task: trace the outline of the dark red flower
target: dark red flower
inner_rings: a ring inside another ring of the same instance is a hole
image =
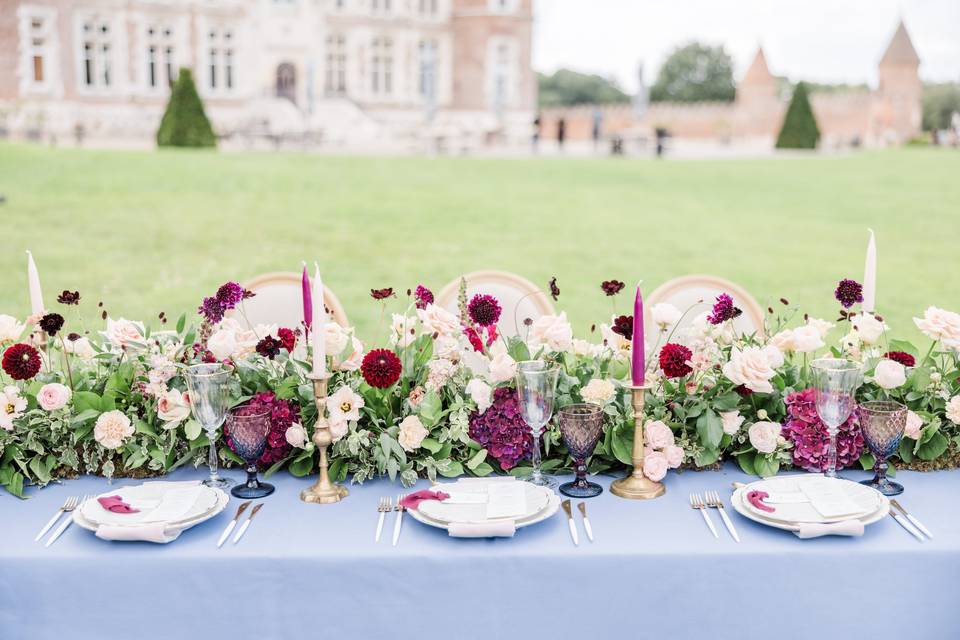
[[[40,328],[51,337],[55,336],[62,328],[65,321],[62,315],[55,313],[48,313],[40,319],[39,324]]]
[[[634,320],[632,316],[626,315],[621,315],[614,319],[614,322],[611,330],[615,333],[629,340],[632,339],[633,329],[633,324]]]
[[[529,428],[523,420],[516,391],[507,387],[501,387],[494,390],[491,404],[483,414],[474,410],[469,419],[469,436],[487,450],[489,455],[498,462],[501,468],[506,471],[516,466],[518,462],[532,454],[533,439]]]
[[[863,303],[863,288],[861,284],[851,279],[844,279],[839,282],[835,292],[835,297],[845,309],[848,309],[857,303]]]
[[[549,282],[549,287],[551,296],[555,302],[557,301],[560,294],[560,290],[557,284],[557,277],[552,277]]]
[[[415,305],[417,309],[425,309],[430,304],[434,303],[434,296],[432,292],[422,285],[418,285],[415,290],[414,294],[415,300]]]
[[[900,351],[886,352],[883,357],[899,363],[906,367],[912,367],[916,365],[916,360],[914,356],[908,353]]]
[[[502,309],[495,297],[485,294],[475,294],[468,304],[468,312],[470,317],[473,322],[483,327],[488,327],[497,323],[501,315]]]
[[[73,291],[65,290],[58,296],[57,300],[60,304],[69,305],[75,305],[79,304],[80,299],[80,295],[78,291]]]
[[[74,342],[78,340],[82,337],[79,333],[72,332],[67,335],[67,340],[71,342]]]
[[[808,389],[790,394],[785,398],[787,414],[781,433],[792,445],[793,461],[794,465],[809,471],[823,471],[827,468],[829,437],[828,430],[817,414],[814,389]],[[864,440],[858,417],[858,412],[855,408],[849,418],[840,426],[837,441],[837,467],[841,468],[854,464],[859,460],[864,448]]]
[[[2,368],[13,380],[28,380],[33,378],[40,370],[42,364],[39,352],[30,344],[18,343],[7,348],[3,355],[2,362]]]
[[[734,319],[742,314],[742,310],[735,306],[730,295],[726,293],[722,293],[717,297],[711,313],[707,319],[711,324],[718,325],[728,320]]]
[[[259,341],[256,346],[256,352],[261,355],[272,360],[278,355],[283,345],[281,341],[271,336],[266,336]]]
[[[603,281],[601,284],[602,291],[608,296],[615,296],[624,289],[626,283],[613,279],[615,280]]]
[[[216,298],[225,310],[233,309],[245,296],[245,290],[242,286],[235,282],[228,282],[220,286],[216,293]]]
[[[380,289],[371,289],[370,296],[375,300],[383,300],[393,296],[394,292],[393,288],[384,288]]]
[[[402,370],[402,364],[399,358],[391,351],[387,349],[374,349],[366,354],[361,365],[361,371],[365,380],[370,386],[378,388],[388,388],[399,380]]]
[[[674,378],[681,377],[690,373],[692,369],[687,363],[692,356],[691,350],[682,345],[674,343],[666,343],[660,351],[659,362],[660,366],[667,378]]]
[[[482,338],[482,332],[472,327],[465,327],[464,332],[473,348],[476,352],[484,352],[484,342]],[[487,337],[485,343],[489,347],[494,343],[498,335],[495,324],[486,328]]]
[[[292,353],[296,345],[298,332],[287,328],[279,328],[277,334],[282,345],[288,352]]]

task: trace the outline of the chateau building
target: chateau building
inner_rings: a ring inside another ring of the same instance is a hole
[[[536,79],[531,67],[532,0],[0,0],[0,131],[10,136],[66,142],[83,138],[150,142],[155,134],[173,82],[181,67],[190,67],[216,132],[228,143],[252,144],[262,140],[404,149],[424,148],[424,144],[455,150],[494,142],[528,140],[536,103]]]

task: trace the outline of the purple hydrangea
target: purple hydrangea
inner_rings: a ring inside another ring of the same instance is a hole
[[[430,304],[434,303],[434,295],[430,290],[422,285],[418,285],[415,290],[414,297],[415,295],[415,305],[417,309],[425,309]]]
[[[516,466],[519,461],[529,456],[532,452],[532,436],[530,431],[522,417],[516,391],[510,388],[501,387],[494,391],[492,404],[484,413],[474,412],[470,416],[469,436],[487,450],[489,455],[497,461],[502,469],[506,471]]]
[[[857,303],[862,303],[864,299],[863,296],[863,288],[861,284],[854,280],[850,279],[844,279],[839,282],[835,292],[835,297],[845,309],[848,309]]]
[[[827,429],[817,414],[815,400],[815,392],[812,388],[789,394],[785,401],[787,409],[787,419],[782,428],[782,435],[793,444],[793,464],[808,471],[817,472],[826,471],[828,460],[829,437]],[[858,462],[864,447],[864,441],[856,410],[845,423],[840,426],[837,441],[837,464],[839,469]]]
[[[742,314],[742,310],[736,307],[731,296],[726,293],[722,293],[717,297],[711,313],[707,319],[711,324],[718,325],[735,318]]]

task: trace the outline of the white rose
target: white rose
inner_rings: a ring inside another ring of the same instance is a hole
[[[459,361],[462,353],[461,342],[455,337],[447,335],[440,335],[434,340],[433,347],[433,353],[435,357],[454,361]]]
[[[9,384],[0,391],[0,428],[9,431],[13,431],[13,420],[20,417],[26,409],[28,404],[27,399],[22,396],[18,387]]]
[[[235,333],[232,329],[220,329],[211,335],[207,342],[207,348],[217,360],[224,360],[231,357],[238,350]]]
[[[905,368],[902,364],[885,358],[876,365],[874,372],[874,380],[881,388],[889,390],[897,388],[903,385],[906,381],[906,372]]]
[[[793,350],[799,353],[808,353],[813,352],[825,346],[820,330],[815,326],[809,324],[793,330]]]
[[[113,410],[104,413],[99,416],[95,424],[94,431],[94,438],[103,447],[109,449],[115,449],[121,446],[125,440],[134,434],[134,429],[129,418],[118,410]]]
[[[747,347],[741,350],[736,347],[732,348],[729,361],[723,367],[723,372],[726,377],[736,384],[745,386],[754,392],[763,393],[773,393],[773,387],[769,381],[776,375],[773,367],[782,365],[783,358],[777,347],[769,346],[764,348],[754,347]],[[777,356],[779,357],[779,364],[774,364]]]
[[[451,336],[460,334],[460,322],[456,315],[435,304],[429,304],[423,309],[416,311],[423,325],[424,329],[427,333]]]
[[[489,374],[491,382],[495,384],[511,380],[516,376],[517,363],[511,356],[504,351],[494,356],[491,360],[489,366]]]
[[[922,319],[914,318],[915,324],[925,335],[934,340],[941,340],[946,347],[956,350],[960,350],[960,314],[931,306],[926,310]]]
[[[96,356],[96,352],[88,338],[81,337],[74,341],[67,339],[64,343],[66,352],[74,355],[85,362],[90,362]]]
[[[492,388],[485,382],[478,378],[472,378],[465,389],[470,396],[472,400],[476,403],[478,412],[482,414],[492,405]]]
[[[359,410],[365,406],[365,402],[362,396],[353,391],[349,386],[341,386],[339,389],[327,398],[326,403],[331,421],[340,422],[358,421],[360,418]]]
[[[738,410],[721,412],[720,414],[722,421],[722,428],[724,433],[730,435],[737,433],[745,418],[741,416]]]
[[[769,342],[769,344],[776,347],[783,353],[793,352],[795,350],[794,333],[793,329],[783,329],[772,337]]]
[[[756,422],[750,426],[748,433],[750,444],[759,452],[765,454],[772,453],[776,449],[781,431],[781,425],[771,422]]]
[[[157,410],[157,414],[160,419],[164,421],[164,429],[172,429],[189,416],[190,412],[189,395],[181,393],[178,389],[169,389],[160,395],[158,399]]]
[[[407,451],[413,451],[421,446],[423,439],[429,434],[417,416],[412,415],[406,417],[400,424],[398,439],[399,444]]]
[[[40,407],[47,411],[53,411],[63,408],[69,401],[72,395],[72,391],[65,385],[58,383],[50,383],[43,386],[37,394],[37,401]]]
[[[594,378],[581,388],[581,396],[585,402],[602,405],[606,404],[614,399],[616,392],[616,387],[610,381]]]
[[[301,449],[305,448],[307,443],[307,434],[305,428],[299,423],[295,422],[290,425],[285,432],[285,439],[293,447]]]
[[[571,347],[573,338],[572,328],[567,319],[564,311],[559,316],[547,315],[542,316],[535,320],[530,329],[530,342],[537,346],[545,346],[554,351],[566,351]]]
[[[820,335],[821,338],[825,338],[829,332],[836,325],[828,321],[811,317],[807,320],[807,326],[811,326],[815,328]]]
[[[923,420],[919,415],[912,411],[908,410],[907,415],[905,431],[906,436],[915,440],[919,440],[923,426]]]
[[[25,325],[18,322],[14,317],[7,315],[0,315],[0,345],[10,342],[15,342],[19,339],[25,328]]]
[[[132,321],[122,318],[115,320],[108,317],[107,321],[106,330],[101,333],[111,344],[119,349],[136,349],[145,347],[144,329],[142,323]]]
[[[572,350],[575,355],[585,357],[598,357],[603,350],[603,347],[589,342],[585,340],[575,338],[572,341]]]
[[[960,395],[951,398],[946,405],[946,417],[955,424],[960,425]]]
[[[886,327],[881,321],[877,320],[873,314],[867,313],[861,313],[851,317],[851,325],[863,344],[868,345],[874,345],[879,341]]]
[[[668,303],[659,303],[651,306],[651,317],[653,321],[661,330],[665,332],[671,327],[680,321],[683,313],[673,305]]]
[[[351,352],[345,360],[340,363],[334,358],[334,367],[342,371],[357,371],[361,366],[364,353],[364,347],[360,340],[354,336],[350,336]]]
[[[324,346],[327,357],[331,357],[335,358],[341,354],[348,345],[350,336],[348,331],[337,323],[331,321],[324,324]]]

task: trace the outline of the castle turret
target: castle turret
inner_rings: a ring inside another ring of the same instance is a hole
[[[736,89],[734,124],[734,135],[741,138],[767,139],[772,140],[779,130],[784,110],[784,104],[780,99],[777,79],[769,70],[763,49],[758,47],[757,53]]]
[[[922,114],[922,86],[918,71],[920,59],[902,20],[901,20],[891,40],[878,65],[879,75],[878,103],[876,111],[881,135],[900,143],[920,133]]]

